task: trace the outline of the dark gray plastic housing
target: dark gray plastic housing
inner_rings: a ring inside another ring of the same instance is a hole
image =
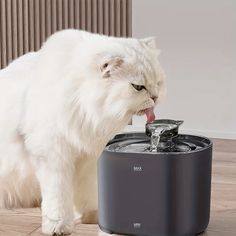
[[[98,175],[99,225],[102,230],[110,233],[134,235],[157,236],[184,236],[195,235],[204,231],[207,227],[209,222],[210,208],[211,182],[212,156],[212,142],[207,138],[189,135],[181,135],[186,139],[190,138],[204,143],[203,147],[189,152],[174,153],[133,153],[117,152],[107,148],[104,151],[98,161]],[[129,134],[119,135],[112,140],[111,144],[133,136],[137,136],[145,137],[144,133]]]

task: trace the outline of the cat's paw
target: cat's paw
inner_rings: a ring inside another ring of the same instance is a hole
[[[46,217],[43,217],[42,227],[42,231],[44,234],[51,235],[55,236],[58,235],[62,236],[71,234],[73,230],[74,226],[74,222],[73,221],[57,220],[52,220]]]

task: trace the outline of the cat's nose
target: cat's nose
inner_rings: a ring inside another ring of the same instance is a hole
[[[157,102],[158,97],[154,96],[152,97],[151,97],[155,104],[156,100]]]

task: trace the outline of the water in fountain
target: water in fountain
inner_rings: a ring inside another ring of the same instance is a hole
[[[159,120],[159,122],[148,123],[148,129],[146,126],[146,135],[151,138],[145,138],[145,134],[141,134],[141,138],[134,134],[129,134],[129,135],[125,134],[125,136],[130,136],[130,139],[126,137],[124,139],[114,143],[113,150],[120,152],[120,151],[124,152],[133,153],[148,152],[157,153],[164,152],[162,153],[173,152],[186,152],[197,149],[201,147],[196,141],[192,140],[185,140],[183,135],[179,136],[177,128],[183,122],[179,122],[170,120]]]
[[[118,151],[122,150],[124,152],[162,152],[164,148],[166,151],[168,146],[169,148],[169,142],[160,142],[161,135],[167,130],[169,130],[174,128],[176,127],[172,124],[159,124],[158,126],[156,125],[150,128],[151,134],[150,141],[137,140],[133,139],[133,143],[130,143],[131,140],[124,141],[121,147],[119,144],[116,149]]]
[[[161,134],[165,132],[166,130],[170,130],[176,127],[176,125],[170,124],[162,124],[160,125],[156,126],[158,127],[153,126],[151,129],[152,134],[151,132],[150,147],[150,151],[152,152],[156,152],[158,151],[158,147],[160,140]]]

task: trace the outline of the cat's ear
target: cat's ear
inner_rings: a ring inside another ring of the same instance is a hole
[[[121,65],[123,64],[124,60],[122,58],[118,57],[114,57],[114,58],[109,59],[104,62],[101,66],[100,69],[102,73],[102,77],[104,78],[108,78],[112,76],[112,74],[119,70]]]
[[[152,50],[156,55],[157,56],[159,56],[161,52],[157,47],[156,42],[156,38],[154,37],[150,37],[142,39],[139,40],[143,46],[144,46]]]
[[[146,46],[151,49],[157,49],[156,42],[156,41],[155,37],[150,37],[146,38],[140,39],[140,42]]]

